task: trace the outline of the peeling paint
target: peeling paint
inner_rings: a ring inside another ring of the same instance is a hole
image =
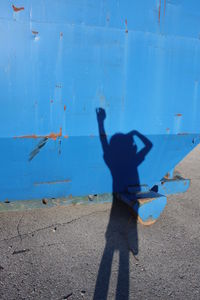
[[[13,11],[18,12],[25,9],[23,8],[25,7],[17,7],[13,5],[12,4]]]

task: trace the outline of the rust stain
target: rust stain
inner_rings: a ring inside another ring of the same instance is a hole
[[[166,128],[166,131],[169,132],[170,130],[170,128]]]
[[[53,181],[41,182],[37,182],[33,184],[36,185],[37,187],[37,185],[52,184],[67,183],[71,182],[71,180],[70,179],[67,179],[63,180],[59,180]]]
[[[66,111],[66,105],[64,105],[64,111]]]
[[[12,4],[13,11],[18,12],[25,9],[23,8],[25,7],[17,7],[13,5]]]
[[[169,179],[170,177],[170,173],[167,173],[164,177],[165,179]]]
[[[36,139],[41,137],[42,136],[38,136],[34,134],[32,135],[18,136],[14,136],[15,140],[17,138],[31,138]]]
[[[183,115],[181,113],[177,113],[176,115],[175,113],[175,116],[180,117]]]
[[[60,38],[64,37],[63,36],[63,32],[60,32]]]
[[[158,22],[160,25],[160,19],[161,5],[161,0],[159,2],[158,18]]]
[[[62,128],[60,128],[60,132],[58,133],[51,133],[47,136],[46,137],[46,138],[50,138],[51,139],[56,140],[57,138],[62,136]]]
[[[50,103],[53,103],[53,100],[50,100]]]
[[[53,133],[53,132],[48,135],[44,136],[40,136],[33,134],[33,135],[17,136],[13,138],[25,138],[29,139],[33,138],[31,139],[43,138],[56,140],[57,138],[62,136],[62,128],[60,128],[60,132],[58,133]]]
[[[65,135],[64,138],[66,138],[66,139],[70,137],[67,135]]]
[[[40,32],[37,31],[32,31],[32,34],[36,35]]]
[[[42,138],[44,139],[40,139],[39,143],[37,145],[31,152],[29,155],[29,162],[32,161],[32,160],[35,156],[39,154],[40,150],[45,146],[48,140],[47,138]]]
[[[128,33],[127,23],[127,19],[125,19],[125,24],[126,28],[125,32]]]

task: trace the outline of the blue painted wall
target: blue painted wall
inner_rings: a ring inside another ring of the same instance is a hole
[[[199,117],[200,105],[200,41],[199,37],[200,19],[200,2],[196,0],[155,0],[143,1],[114,0],[106,1],[100,0],[58,1],[42,0],[26,1],[11,1],[1,0],[0,5],[0,145],[1,152],[0,163],[0,200],[11,199],[27,199],[73,195],[82,195],[112,191],[112,177],[102,157],[103,153],[99,135],[95,109],[100,106],[106,110],[105,128],[108,139],[117,132],[127,133],[135,128],[149,139],[154,146],[138,168],[139,182],[152,186],[194,148],[199,141],[200,125]],[[134,138],[139,151],[143,146],[139,138]],[[44,136],[51,137],[44,140]]]

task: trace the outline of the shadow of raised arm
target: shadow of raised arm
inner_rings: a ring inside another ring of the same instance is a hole
[[[99,131],[99,135],[100,139],[104,154],[108,152],[109,146],[105,130],[104,125],[104,121],[106,118],[106,113],[104,109],[102,108],[97,108],[96,111],[98,126]]]
[[[145,157],[151,149],[153,145],[151,141],[146,137],[137,131],[135,130],[132,131],[127,134],[133,136],[136,136],[143,142],[144,146],[137,154],[137,156],[141,158],[142,159],[146,158]]]

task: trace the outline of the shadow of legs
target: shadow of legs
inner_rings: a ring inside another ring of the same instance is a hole
[[[107,296],[109,287],[109,283],[111,272],[112,263],[114,251],[114,248],[107,243],[105,247],[103,255],[101,261],[100,265],[97,279],[95,289],[94,298],[92,299],[97,300],[103,300],[107,299]]]
[[[118,279],[117,284],[116,295],[115,299],[118,300],[128,300],[129,298],[129,251],[127,250],[122,251],[122,249],[119,254],[119,262]]]

